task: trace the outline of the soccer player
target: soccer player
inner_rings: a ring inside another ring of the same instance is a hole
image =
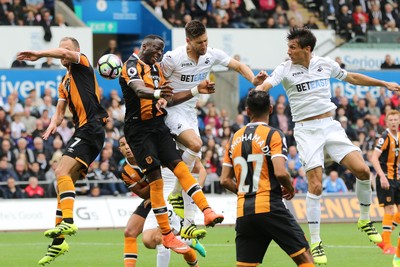
[[[400,189],[398,168],[400,161],[399,153],[400,149],[399,142],[400,138],[400,134],[398,130],[400,123],[399,112],[396,110],[392,110],[385,116],[386,124],[388,128],[383,132],[376,145],[371,158],[371,162],[376,172],[376,189],[379,203],[384,209],[384,215],[382,221],[382,237],[383,241],[377,245],[382,249],[384,254],[396,254],[396,249],[391,245],[392,222],[396,224],[400,221]],[[397,211],[395,215],[395,205],[397,207]],[[400,265],[400,259],[397,259],[399,263]]]
[[[213,66],[220,65],[236,71],[242,75],[256,86],[262,83],[267,76],[264,70],[255,76],[250,68],[246,65],[230,57],[223,50],[208,47],[208,38],[206,29],[202,22],[198,20],[193,20],[185,25],[186,40],[186,44],[166,53],[161,63],[162,70],[166,78],[171,81],[171,85],[174,89],[174,92],[179,92],[198,85],[203,80],[207,78]],[[199,171],[204,168],[200,162],[202,142],[200,136],[198,128],[197,114],[195,106],[198,99],[198,95],[186,102],[167,108],[168,113],[165,119],[165,123],[169,127],[171,132],[176,138],[179,148],[183,150],[182,159],[186,164],[191,172],[197,162],[196,169]],[[175,189],[168,198],[175,208],[175,203],[180,203],[177,200],[182,194],[184,202],[184,217],[181,211],[175,209],[178,215],[185,218],[182,233],[182,237],[189,238],[203,237],[206,232],[202,229],[197,229],[193,224],[194,219],[197,208],[192,202],[187,194],[183,192],[181,188],[177,182]],[[205,180],[200,177],[199,180]]]
[[[271,107],[268,93],[260,90],[251,90],[248,95],[246,111],[252,121],[235,133],[227,145],[223,163],[222,173],[220,179],[223,186],[238,195],[237,208],[236,231],[236,256],[237,266],[257,266],[261,264],[269,244],[273,240],[293,259],[298,266],[305,267],[314,266],[308,243],[301,228],[283,202],[282,197],[288,200],[294,198],[295,192],[291,182],[291,178],[285,167],[287,150],[285,137],[282,132],[268,125]]]
[[[165,79],[158,62],[161,58],[164,48],[164,41],[161,37],[154,35],[149,35],[144,38],[138,55],[132,54],[123,67],[122,73],[119,81],[121,86],[126,105],[125,125],[124,130],[128,144],[131,148],[138,164],[149,181],[151,205],[162,233],[162,242],[164,246],[182,254],[190,250],[189,246],[178,240],[171,230],[168,220],[168,215],[165,201],[163,197],[163,184],[161,172],[161,164],[172,170],[184,189],[188,193],[204,214],[204,222],[206,226],[212,226],[223,221],[223,215],[216,214],[210,207],[200,187],[181,158],[179,152],[167,126],[165,125],[163,117],[166,115],[165,104],[178,104],[191,98],[200,93],[214,93],[214,84],[204,80],[200,85],[188,90],[176,93],[172,92],[172,88]]]
[[[143,227],[147,217],[151,209],[151,205],[149,200],[150,194],[150,188],[139,166],[138,166],[124,135],[119,138],[119,150],[125,158],[125,162],[122,168],[120,177],[128,188],[131,191],[140,197],[144,199],[139,205],[129,219],[124,232],[124,267],[135,267],[138,257],[137,237],[143,232]],[[146,225],[147,232],[143,236],[143,240],[148,248],[157,248],[158,252],[157,259],[157,267],[169,266],[170,250],[165,248],[162,244],[159,244],[161,239],[161,233],[158,228],[158,224],[152,212],[153,220],[153,225]],[[171,224],[176,226],[176,231],[180,232],[180,219],[173,211],[172,206],[169,210],[169,216]],[[201,255],[205,256],[205,249],[195,238],[186,243],[192,248],[198,251]],[[172,178],[170,178],[170,188],[174,186],[176,177],[172,174]],[[164,184],[168,185],[165,179],[164,174]],[[167,186],[164,186],[164,190],[168,190]],[[163,168],[164,172],[167,168]],[[172,222],[172,218],[176,219]]]
[[[327,259],[320,236],[320,222],[321,212],[320,201],[322,189],[322,174],[324,163],[324,151],[328,153],[334,161],[344,166],[356,176],[356,193],[360,207],[360,217],[358,221],[358,227],[367,234],[370,240],[376,244],[383,240],[370,220],[369,213],[371,201],[371,194],[370,171],[363,158],[358,147],[352,144],[339,122],[332,119],[332,112],[337,108],[330,100],[331,96],[330,77],[340,79],[355,85],[374,86],[381,86],[396,91],[400,88],[398,84],[375,79],[361,74],[351,72],[341,69],[338,63],[329,58],[318,57],[312,53],[316,43],[316,38],[310,30],[305,28],[292,28],[287,35],[288,43],[288,54],[290,59],[280,64],[264,82],[255,89],[267,91],[282,82],[288,98],[295,124],[294,135],[301,160],[307,175],[309,184],[306,199],[306,210],[311,239],[311,250],[315,263],[327,263]]]
[[[49,247],[47,253],[38,263],[43,265],[52,261],[57,257],[65,253],[69,248],[64,236],[75,234],[78,229],[73,220],[73,210],[75,198],[75,182],[86,175],[88,166],[93,162],[100,152],[103,146],[105,138],[104,127],[107,121],[108,114],[100,104],[99,97],[99,89],[93,69],[87,57],[80,52],[80,46],[77,40],[71,37],[65,37],[60,40],[59,48],[39,51],[22,51],[16,56],[21,60],[28,60],[35,61],[43,57],[61,58],[61,64],[67,68],[67,72],[58,88],[59,97],[56,110],[47,129],[43,135],[43,139],[47,140],[50,135],[55,133],[64,118],[67,105],[73,115],[73,121],[75,125],[75,131],[66,147],[60,162],[55,172],[57,179],[57,204],[55,228],[43,232],[46,237],[53,238],[53,242]]]

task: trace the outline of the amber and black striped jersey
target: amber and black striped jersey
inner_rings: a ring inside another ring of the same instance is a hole
[[[383,132],[381,136],[378,140],[375,149],[382,153],[379,158],[380,165],[383,171],[386,175],[388,179],[398,179],[399,154],[400,148],[399,149],[400,132],[398,132],[396,137],[391,134],[388,129]]]
[[[151,66],[148,65],[138,58],[137,54],[132,54],[124,64],[119,81],[125,101],[126,109],[125,122],[133,120],[135,122],[149,120],[159,116],[166,116],[166,110],[158,111],[156,107],[157,99],[142,99],[137,96],[133,89],[129,87],[129,83],[138,80],[142,80],[146,87],[156,90],[160,86],[165,83],[165,79],[159,64],[157,63]]]
[[[119,176],[126,186],[130,189],[139,184],[143,187],[148,186],[148,184],[145,178],[146,178],[139,166],[129,164],[126,159],[125,162],[121,170],[120,176]]]
[[[273,210],[273,203],[278,201],[282,202],[281,186],[274,174],[272,158],[277,157],[283,157],[287,160],[287,150],[285,137],[281,131],[275,129],[264,123],[250,123],[236,132],[227,145],[224,158],[223,165],[229,167],[233,168],[236,179],[238,200],[237,205],[237,218],[247,215],[256,214],[269,212]]]
[[[70,110],[73,116],[73,120],[75,127],[79,128],[89,122],[100,121],[104,122],[108,116],[108,114],[104,108],[100,104],[100,96],[99,89],[94,71],[87,58],[84,54],[80,54],[79,61],[78,63],[71,63],[69,68],[58,89],[59,100],[67,101]]]

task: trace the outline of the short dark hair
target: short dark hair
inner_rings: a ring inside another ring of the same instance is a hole
[[[149,40],[153,41],[157,39],[162,40],[160,41],[165,42],[163,38],[161,36],[153,34],[152,34],[145,36],[143,39],[143,43],[145,43],[149,41]]]
[[[192,20],[185,25],[185,29],[186,37],[190,39],[194,39],[206,33],[206,29],[203,23],[199,20]]]
[[[269,114],[270,106],[270,97],[269,93],[265,91],[252,89],[248,94],[246,103],[248,108],[255,117],[259,117],[262,115]]]
[[[316,43],[316,39],[315,35],[311,32],[311,30],[305,27],[306,28],[298,28],[294,27],[289,30],[287,37],[287,40],[291,41],[292,40],[297,39],[299,44],[301,48],[305,48],[306,46],[310,46],[312,51],[314,50]]]

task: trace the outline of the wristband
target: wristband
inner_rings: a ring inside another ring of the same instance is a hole
[[[155,90],[153,94],[155,99],[160,99],[161,91],[162,90],[158,89],[156,90]]]
[[[195,96],[199,94],[198,87],[199,86],[196,86],[192,88],[191,91],[192,96]]]

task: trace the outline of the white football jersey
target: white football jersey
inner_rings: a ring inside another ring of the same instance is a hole
[[[271,74],[265,81],[274,86],[282,83],[288,97],[294,122],[335,110],[336,106],[331,101],[331,94],[330,77],[343,80],[347,77],[347,71],[340,68],[339,64],[333,60],[327,57],[312,56],[308,69],[301,65],[293,64],[291,60],[281,63]]]
[[[227,67],[231,59],[223,50],[208,47],[205,55],[200,56],[197,63],[188,57],[186,50],[186,46],[181,46],[171,51],[169,51],[165,54],[161,63],[161,67],[164,75],[167,80],[171,81],[171,85],[174,89],[174,92],[177,92],[190,89],[196,86],[203,80],[207,79],[213,66],[220,65]],[[170,107],[168,109],[181,107],[182,106],[186,106],[194,108],[199,97],[198,95],[189,100],[176,106]]]

